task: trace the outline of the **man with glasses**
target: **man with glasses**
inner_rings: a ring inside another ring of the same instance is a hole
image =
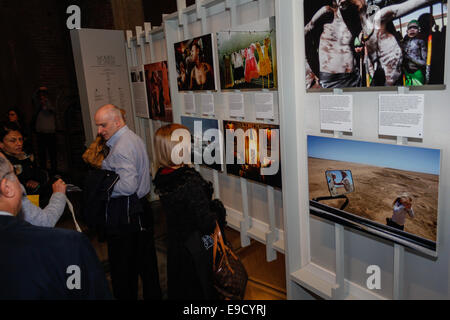
[[[16,217],[21,209],[23,191],[20,183],[15,174],[12,166],[7,159],[0,156],[0,300],[11,299],[41,300],[46,299],[112,299],[103,269],[87,237],[74,231],[54,228],[36,227]]]

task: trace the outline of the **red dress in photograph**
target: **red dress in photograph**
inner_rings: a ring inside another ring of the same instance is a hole
[[[254,53],[256,47],[254,44],[250,44],[252,45],[245,51],[245,56],[246,60],[245,65],[245,82],[250,83],[252,79],[257,79],[260,77],[257,62]]]

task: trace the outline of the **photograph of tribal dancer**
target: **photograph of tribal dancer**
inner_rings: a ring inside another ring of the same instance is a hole
[[[178,91],[216,91],[214,64],[213,39],[211,34],[179,42],[174,44],[177,75]]]
[[[441,85],[444,85],[445,39],[447,21],[447,0],[307,0],[304,1],[306,70],[306,89],[328,88]]]

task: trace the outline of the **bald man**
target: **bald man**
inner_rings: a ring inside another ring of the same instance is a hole
[[[95,115],[95,121],[99,134],[106,140],[106,144],[111,150],[102,163],[102,169],[113,171],[120,176],[119,181],[115,184],[107,206],[106,221],[106,236],[114,296],[122,300],[136,300],[138,288],[138,275],[142,277],[144,299],[161,299],[161,294],[153,235],[153,219],[149,204],[145,197],[150,192],[150,165],[144,141],[127,127],[120,109],[113,105],[106,105],[98,109]]]

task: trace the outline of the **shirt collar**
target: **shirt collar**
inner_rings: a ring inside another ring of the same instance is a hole
[[[11,217],[15,216],[10,213],[2,211],[0,211],[0,216],[13,216]]]
[[[106,143],[107,146],[111,148],[113,147],[118,140],[128,129],[128,128],[125,124],[125,126],[116,132]]]

